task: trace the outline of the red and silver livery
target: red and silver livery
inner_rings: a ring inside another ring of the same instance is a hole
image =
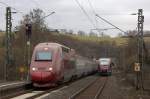
[[[63,45],[56,43],[41,43],[36,46],[35,46],[32,57],[30,68],[30,77],[32,82],[34,86],[41,87],[52,86],[58,83],[59,82],[64,82],[69,80],[73,78],[74,77],[78,77],[84,74],[88,74],[93,72],[96,71],[96,65],[93,61],[82,58],[75,54],[75,50],[69,48]],[[82,62],[82,63],[80,62],[81,60]],[[82,66],[79,66],[80,65]]]
[[[98,61],[98,65],[99,63],[98,68],[98,72],[101,74],[107,74],[111,75],[112,71],[112,63],[111,58],[100,58]]]

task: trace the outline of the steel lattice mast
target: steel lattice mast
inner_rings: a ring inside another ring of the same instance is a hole
[[[140,9],[138,11],[138,35],[137,36],[138,40],[137,38],[138,42],[138,62],[140,65],[141,70],[137,75],[137,88],[139,88],[143,89],[143,82],[142,75],[143,69],[144,55],[144,46],[145,42],[144,44],[143,33],[143,26],[144,20],[143,11],[144,10]]]
[[[6,10],[6,34],[5,38],[6,42],[5,47],[6,45],[6,53],[5,58],[6,56],[5,63],[5,78],[7,81],[8,77],[8,69],[12,64],[12,33],[11,28],[12,30],[12,25],[11,18],[12,20],[11,11],[11,7],[7,7]]]

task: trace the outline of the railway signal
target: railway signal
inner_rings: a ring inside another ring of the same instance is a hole
[[[26,57],[25,62],[26,60],[25,64],[27,67],[28,71],[27,80],[29,80],[29,69],[31,57],[31,42],[32,28],[32,24],[31,23],[27,23],[26,25],[25,23],[26,37],[26,46],[25,44],[26,48],[26,55],[25,55]],[[56,12],[52,12],[46,16],[43,17],[39,20],[42,20],[50,16],[51,15],[52,15]]]
[[[26,34],[28,41],[31,37],[32,33],[32,25],[30,24],[26,24]]]
[[[25,65],[27,66],[28,72],[27,76],[27,80],[29,80],[29,72],[30,60],[31,56],[30,58],[31,54],[31,51],[30,53],[31,49],[31,42],[32,28],[32,24],[28,23],[25,25],[26,37],[26,60]]]
[[[30,50],[31,46],[30,45],[31,41],[32,29],[32,25],[28,23],[28,24],[25,25],[26,33],[26,53],[27,59],[26,66],[29,66],[30,64]]]

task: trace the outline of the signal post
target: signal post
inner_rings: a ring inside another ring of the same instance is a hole
[[[30,63],[31,57],[30,59],[31,53],[31,42],[32,28],[32,24],[27,23],[25,26],[26,32],[26,56],[27,60],[26,58],[26,63],[25,63],[27,67],[28,72],[27,73],[27,80],[29,80],[29,69]]]

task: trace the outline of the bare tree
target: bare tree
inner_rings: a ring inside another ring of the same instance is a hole
[[[94,32],[91,31],[89,34],[89,36],[93,36],[97,37],[98,35]]]
[[[68,34],[72,34],[71,35],[73,34],[73,30],[71,28],[68,32]]]
[[[78,33],[78,35],[83,36],[85,36],[87,34],[83,31],[79,30]]]
[[[34,10],[30,11],[30,13],[25,15],[23,18],[23,19],[20,23],[18,30],[18,35],[20,39],[20,40],[24,40],[23,39],[25,36],[25,24],[30,23],[32,24],[32,35],[31,39],[32,37],[31,42],[32,40],[33,44],[39,43],[43,38],[46,38],[45,32],[48,32],[48,29],[46,25],[44,20],[42,19],[45,15],[43,11],[40,9],[32,9]]]

